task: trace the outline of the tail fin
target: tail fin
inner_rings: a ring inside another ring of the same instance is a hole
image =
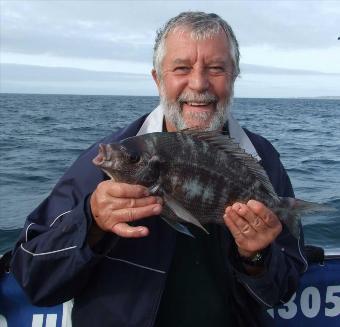
[[[337,209],[333,207],[323,204],[312,202],[306,201],[299,199],[287,197],[281,197],[280,200],[281,200],[280,207],[283,208],[293,211],[298,214],[316,213],[319,212],[333,212],[337,211]]]
[[[285,224],[288,228],[291,233],[295,238],[299,238],[300,215],[304,214],[308,214],[322,212],[334,212],[338,210],[327,205],[316,203],[288,197],[280,197],[280,203],[279,207],[275,211],[280,218]]]

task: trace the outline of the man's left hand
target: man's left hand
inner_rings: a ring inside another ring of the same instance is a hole
[[[239,255],[246,257],[253,257],[258,252],[264,249],[272,243],[280,233],[282,230],[282,224],[276,215],[268,208],[263,204],[254,200],[249,200],[247,204],[239,203],[238,202],[226,208],[224,218],[225,223],[233,236],[238,247]]]

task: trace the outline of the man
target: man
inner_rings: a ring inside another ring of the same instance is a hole
[[[225,209],[225,228],[209,225],[210,236],[204,235],[194,227],[189,227],[196,237],[192,239],[175,231],[159,218],[162,208],[162,199],[151,195],[144,186],[111,182],[91,162],[97,153],[98,143],[83,153],[57,184],[49,197],[29,216],[13,257],[12,268],[16,277],[34,303],[42,305],[51,305],[74,298],[72,318],[74,326],[243,326],[259,325],[260,306],[268,307],[289,299],[297,286],[299,274],[305,270],[307,265],[300,248],[302,240],[293,238],[272,211],[259,202],[237,203]],[[105,138],[102,142],[107,143],[138,134],[159,131],[174,131],[190,127],[225,130],[238,141],[243,148],[261,161],[278,195],[293,196],[291,184],[277,153],[268,141],[259,136],[242,129],[229,112],[235,78],[239,72],[239,53],[237,41],[229,25],[217,15],[197,12],[185,12],[171,19],[158,33],[154,50],[154,67],[152,74],[159,91],[161,103],[151,114],[140,118],[127,127]]]

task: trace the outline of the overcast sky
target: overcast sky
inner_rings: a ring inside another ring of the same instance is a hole
[[[217,13],[231,24],[240,43],[241,59],[241,77],[236,81],[235,92],[236,97],[297,97],[340,96],[340,12],[340,1],[158,1],[89,1],[85,0],[71,1],[37,1],[33,0],[11,1],[0,0],[1,8],[0,32],[1,52],[1,92],[36,93],[111,94],[144,95],[156,95],[157,91],[150,76],[152,65],[152,50],[156,30],[170,18],[182,11],[191,10],[198,10]]]

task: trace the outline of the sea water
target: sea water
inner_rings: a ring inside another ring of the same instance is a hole
[[[28,214],[47,196],[57,181],[82,151],[111,132],[126,125],[156,107],[159,101],[157,97],[109,96],[56,95],[0,94],[0,228],[0,254],[12,248]],[[292,181],[296,197],[310,201],[319,202],[338,209],[338,211],[306,216],[302,219],[306,243],[324,247],[329,250],[340,249],[340,100],[312,99],[259,99],[243,98],[234,100],[232,111],[242,126],[265,137],[272,142],[281,155],[281,159]]]

